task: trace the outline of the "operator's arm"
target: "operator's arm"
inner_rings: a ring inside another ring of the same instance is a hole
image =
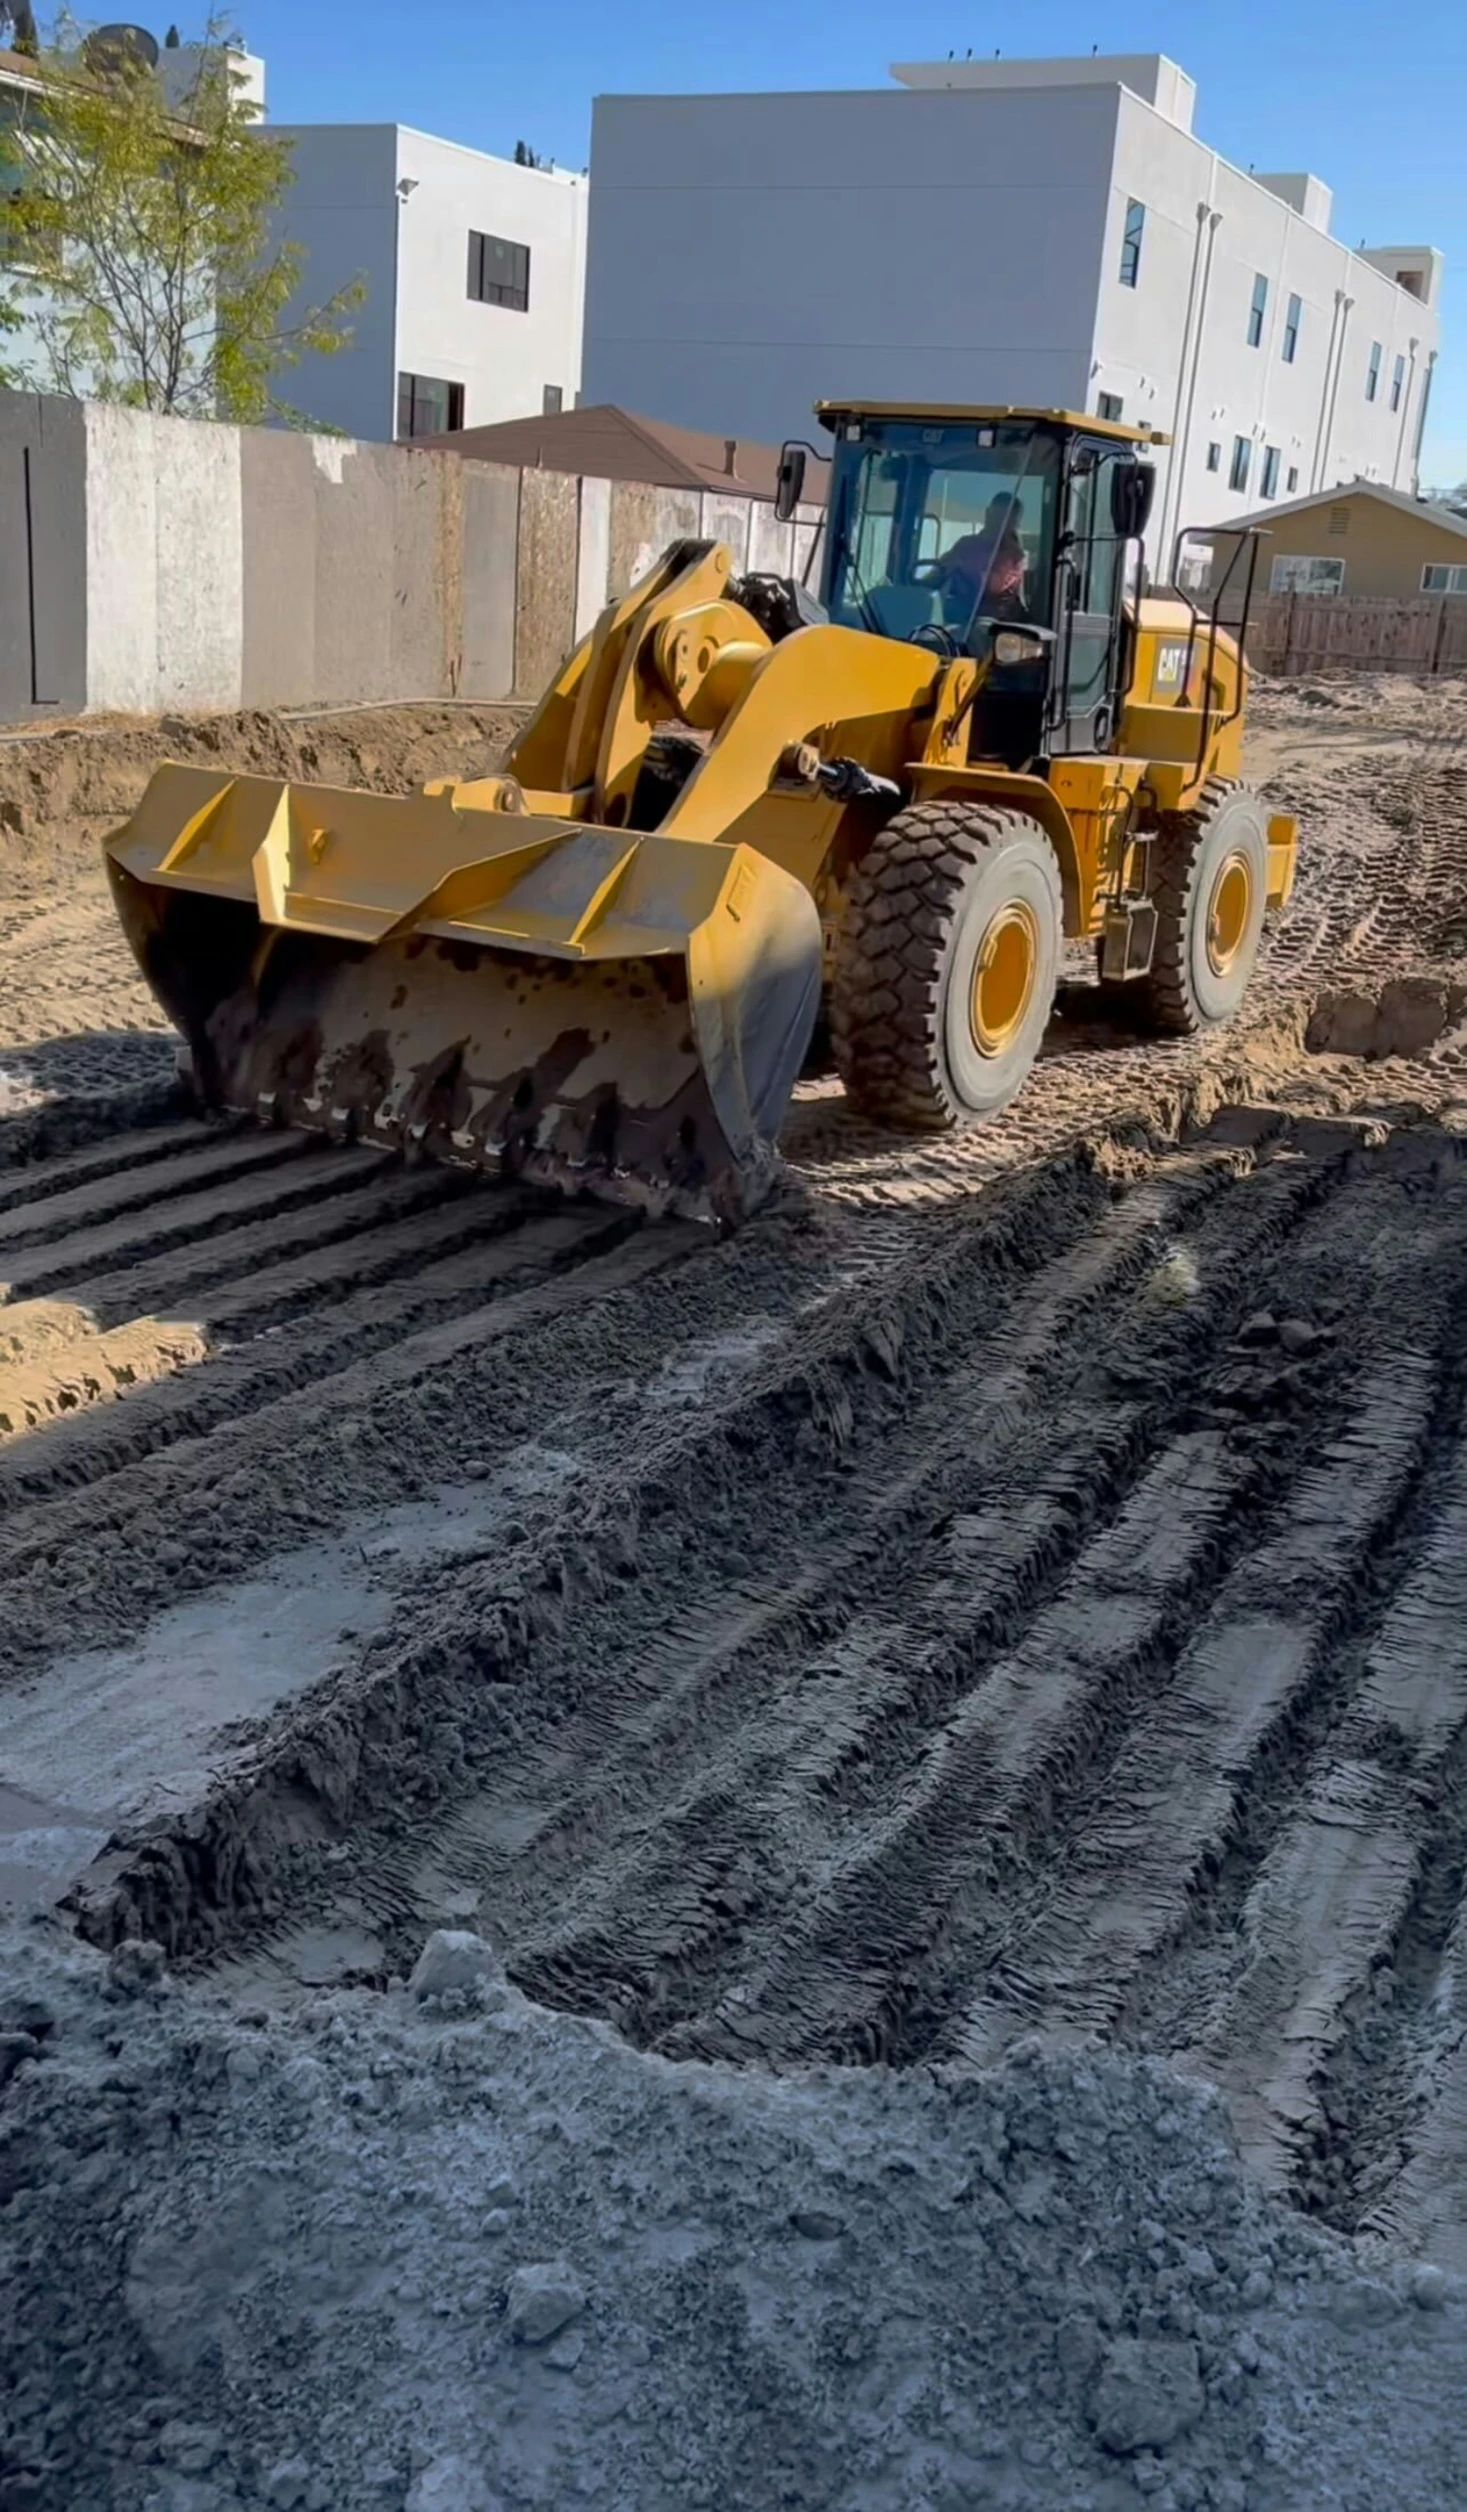
[[[931,580],[942,587],[957,581],[964,585],[975,601],[985,580],[992,550],[979,534],[967,534],[958,539],[932,563]]]

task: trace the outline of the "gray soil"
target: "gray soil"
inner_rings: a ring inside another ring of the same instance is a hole
[[[237,2504],[349,2512],[471,2512],[583,2502],[648,2512],[837,2505],[841,2512],[1117,2512],[1449,2505],[1467,2486],[1467,2290],[1437,2269],[1355,2252],[1272,2203],[1239,2167],[1221,2101],[1202,2087],[1111,2056],[1016,2053],[1000,2067],[765,2074],[640,2057],[604,2025],[549,2014],[504,1985],[483,1941],[460,1931],[431,1941],[411,1985],[379,1993],[319,1991],[284,2010],[172,1988],[134,1944],[109,1966],[37,1930],[0,1946],[0,2002],[30,2041],[0,2118],[0,2262],[9,2309],[4,2502],[96,2512],[217,2512]]]
[[[729,1243],[343,1150],[199,1124],[109,920],[94,831],[148,764],[144,731],[77,730],[54,789],[24,788],[0,917],[0,1634],[0,1894],[22,1913],[4,1962],[55,2019],[0,2018],[0,2236],[12,2244],[0,2506],[553,2505],[1439,2505],[1461,2498],[1467,2213],[1467,1359],[1466,793],[1454,764],[1462,691],[1374,681],[1261,692],[1254,769],[1305,822],[1300,884],[1237,1026],[1190,1047],[1137,1046],[1093,994],[1071,991],[1019,1107],[977,1138],[913,1146],[871,1133],[823,1082],[801,1088],[777,1204]],[[159,747],[387,784],[486,760],[504,725],[391,717],[173,728]],[[448,2015],[400,1986],[434,1928],[488,1936],[514,1984]],[[164,1947],[175,1982],[127,1985],[105,1958],[140,1937]]]

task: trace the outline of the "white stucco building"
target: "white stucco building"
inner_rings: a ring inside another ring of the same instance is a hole
[[[275,378],[281,398],[314,422],[369,440],[433,434],[574,407],[580,382],[588,185],[581,174],[511,162],[397,125],[266,124],[272,136],[290,139],[295,179],[282,205],[279,231],[305,249],[298,306],[318,304],[358,278],[366,289],[348,347],[330,358],[312,357]],[[36,63],[0,50],[0,157],[7,125],[36,112],[43,89]],[[169,100],[184,103],[199,66],[199,46],[155,46],[159,79]],[[240,92],[266,118],[266,63],[241,49],[234,56]],[[39,353],[30,327],[6,340],[6,360],[25,372]]]
[[[301,297],[317,304],[359,276],[367,290],[347,349],[329,358],[311,358],[279,380],[283,397],[313,420],[368,440],[429,435],[573,406],[580,384],[587,186],[581,175],[520,165],[397,125],[271,125],[272,133],[292,141],[295,180],[281,213],[284,232],[305,248]]]
[[[805,432],[819,396],[1063,406],[1126,419],[1170,436],[1150,542],[1155,560],[1182,524],[1215,522],[1358,475],[1411,491],[1439,337],[1440,255],[1423,245],[1350,251],[1329,236],[1330,191],[1312,174],[1245,175],[1193,136],[1194,83],[1163,56],[906,64],[890,89],[833,93],[598,98],[594,114],[583,392],[586,400],[626,403],[668,422],[764,439]]]

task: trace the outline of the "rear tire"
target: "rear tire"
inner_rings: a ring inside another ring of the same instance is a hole
[[[1253,972],[1264,922],[1268,863],[1267,819],[1261,802],[1245,785],[1212,779],[1195,810],[1166,819],[1157,836],[1154,896],[1158,922],[1151,972],[1134,986],[1145,1024],[1162,1035],[1189,1035],[1227,1020],[1238,1008]]]
[[[849,882],[838,943],[831,1002],[833,1057],[848,1094],[864,1114],[892,1128],[943,1133],[980,1122],[1004,1108],[1020,1089],[1040,1046],[1052,1008],[1062,934],[1062,889],[1055,853],[1040,824],[1021,813],[951,798],[907,806],[880,831]]]

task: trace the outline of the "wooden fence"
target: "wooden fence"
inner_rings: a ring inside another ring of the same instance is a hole
[[[1271,673],[1294,675],[1364,670],[1467,676],[1467,596],[1445,596],[1404,599],[1310,593],[1270,594],[1255,602],[1248,637],[1250,657],[1258,668]]]

